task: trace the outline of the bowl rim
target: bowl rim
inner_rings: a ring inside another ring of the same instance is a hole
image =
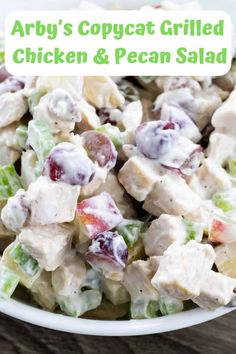
[[[217,318],[233,311],[236,308],[230,307],[222,307],[213,311],[209,311],[198,308],[171,315],[151,319],[133,320],[95,320],[91,319],[75,318],[60,314],[50,312],[25,304],[13,299],[8,300],[0,300],[0,312],[4,313],[4,314],[31,324],[55,330],[76,334],[106,336],[128,336],[143,335],[167,332],[184,328],[199,324]]]

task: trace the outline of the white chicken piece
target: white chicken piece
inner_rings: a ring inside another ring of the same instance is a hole
[[[0,129],[20,120],[24,115],[27,111],[28,108],[26,99],[24,97],[22,91],[20,91],[13,93],[9,93],[9,92],[1,95],[0,98]]]
[[[29,217],[29,203],[27,198],[27,194],[23,189],[19,189],[15,195],[13,197],[9,198],[6,204],[3,208],[1,212],[1,218],[4,225],[7,229],[12,231],[16,233],[18,233],[26,223]]]
[[[222,166],[226,163],[229,158],[235,156],[236,154],[236,141],[235,137],[228,134],[225,134],[220,132],[214,131],[211,135],[209,140],[209,144],[207,149],[206,152],[207,157],[213,160],[218,164]]]
[[[52,225],[38,226],[30,226],[23,228],[19,236],[19,240],[25,248],[28,253],[35,259],[36,259],[41,267],[47,271],[53,271],[63,263],[65,256],[71,245],[72,238],[73,232],[73,227],[69,225],[63,224],[50,224]]]
[[[186,216],[187,219],[192,221],[201,224],[204,230],[208,231],[209,222],[211,221],[214,215],[214,214],[219,215],[223,215],[223,214],[222,210],[216,207],[212,200],[203,200],[198,208],[194,209],[188,214]]]
[[[35,87],[37,91],[44,93],[47,93],[54,90],[55,89],[63,89],[69,93],[75,100],[78,100],[82,98],[83,87],[84,81],[83,77],[79,76],[39,76],[37,79]]]
[[[230,70],[226,75],[215,78],[214,83],[222,89],[229,92],[234,90],[236,83],[236,67],[235,60],[232,64],[231,70]]]
[[[213,127],[217,129],[217,131],[224,133],[227,133],[235,135],[236,131],[236,123],[235,125],[236,119],[236,88],[231,94],[227,100],[222,104],[214,114],[212,118],[212,123]]]
[[[21,181],[24,188],[27,189],[31,183],[35,182],[36,180],[35,168],[38,160],[37,157],[36,153],[32,150],[27,150],[23,152],[21,156]]]
[[[155,183],[159,177],[158,173],[153,170],[153,166],[151,165],[149,160],[145,157],[139,156],[133,156],[126,162],[120,170],[118,176],[119,181],[124,187],[129,194],[139,201],[144,201],[148,195],[152,190]]]
[[[95,174],[91,182],[86,185],[81,187],[81,189],[80,196],[83,198],[87,198],[93,196],[98,190],[106,181],[107,175],[108,175],[108,171],[106,168],[100,167],[95,161]]]
[[[14,163],[19,159],[21,150],[18,144],[17,145],[16,132],[17,125],[16,124],[12,124],[8,126],[0,129],[0,166],[2,166]]]
[[[194,174],[190,178],[188,184],[191,189],[203,199],[211,199],[212,195],[217,192],[229,189],[232,187],[232,183],[230,175],[219,165],[211,158],[207,158]]]
[[[142,120],[143,111],[141,101],[138,100],[130,103],[127,105],[122,113],[122,117],[121,122],[124,128],[130,130],[134,132],[137,127],[141,124]]]
[[[51,278],[51,273],[43,270],[38,278],[34,283],[31,289],[30,290],[34,300],[43,308],[47,310],[53,311],[56,307],[57,306],[55,293],[52,287]]]
[[[34,107],[33,112],[33,118],[42,120],[47,123],[52,133],[57,133],[61,132],[68,133],[75,129],[75,123],[81,121],[81,116],[78,108],[77,103],[74,99],[66,90],[62,89],[55,89],[44,96],[42,96],[38,104]]]
[[[56,295],[63,296],[71,296],[75,294],[80,292],[81,287],[86,277],[86,268],[85,264],[77,253],[75,249],[71,249],[66,253],[65,258],[63,262],[57,269],[52,272],[52,285]]]
[[[158,219],[153,220],[150,226],[147,231],[143,235],[143,240],[144,244],[145,252],[148,256],[161,256],[170,245],[174,243],[177,245],[182,245],[187,241],[189,236],[189,232],[191,232],[191,237],[194,236],[196,241],[200,242],[202,238],[203,234],[203,229],[200,224],[192,225],[189,221],[185,221],[181,216],[170,215],[166,214],[162,214]]]
[[[81,121],[78,125],[76,122],[76,128],[79,132],[83,132],[89,130],[97,129],[101,124],[100,120],[98,116],[94,107],[88,103],[86,101],[83,97],[77,104],[77,107],[79,112],[81,116]]]
[[[118,281],[114,281],[110,279],[103,277],[102,282],[103,290],[105,295],[107,299],[113,303],[115,305],[123,304],[128,302],[130,301],[130,297],[128,292],[122,283]]]
[[[138,260],[127,266],[123,279],[123,283],[130,295],[131,299],[131,308],[132,318],[146,317],[145,315],[148,311],[148,307],[151,301],[158,305],[159,295],[157,291],[150,282],[156,270],[153,269],[153,265],[151,266],[149,260],[145,261],[141,260]]]
[[[168,248],[160,259],[159,267],[151,282],[154,287],[159,293],[168,295],[181,300],[186,300],[195,298],[200,295],[200,289],[206,272],[209,272],[214,263],[215,255],[213,247],[209,245],[205,245],[198,243],[195,241],[189,241],[186,245],[180,246],[173,245]]]
[[[114,108],[122,106],[124,104],[125,100],[121,93],[119,91],[117,86],[109,77],[103,76],[89,76],[84,78],[84,93],[85,99],[93,105],[98,108],[104,108],[102,107],[110,108]]]
[[[80,186],[72,186],[65,183],[56,183],[44,176],[42,176],[36,180],[36,182],[30,184],[27,193],[27,198],[29,203],[30,213],[30,218],[29,222],[34,225],[45,225],[49,224],[58,223],[70,222],[74,220],[77,203],[77,200],[79,196],[80,190]]]
[[[227,305],[231,300],[233,296],[233,291],[236,286],[236,279],[231,278],[222,274],[213,271],[209,271],[205,276],[200,288],[200,295],[192,300],[192,301],[202,308],[209,310],[214,310],[219,307]]]
[[[152,190],[145,200],[143,207],[144,209],[153,215],[159,216],[161,210],[168,214],[179,215],[185,215],[189,213],[200,206],[201,202],[200,198],[197,194],[193,192],[184,179],[180,176],[174,173],[170,173],[160,177],[155,184]]]
[[[7,229],[3,223],[1,218],[1,214],[2,210],[5,205],[5,203],[4,202],[0,202],[0,239],[2,239],[6,238],[6,237],[10,239],[10,236],[14,236],[15,233],[11,230]]]
[[[216,247],[215,248],[216,257],[215,262],[217,268],[219,272],[230,277],[235,278],[236,278],[236,242],[228,244],[223,244]]]

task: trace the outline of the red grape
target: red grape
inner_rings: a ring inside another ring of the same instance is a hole
[[[97,161],[100,167],[104,167],[108,169],[109,170],[111,169],[115,166],[117,158],[117,152],[112,142],[109,137],[102,133],[94,131],[87,131],[82,134],[85,149],[86,149],[89,156],[93,161]]]
[[[50,177],[54,181],[59,181],[67,183],[71,185],[78,185],[82,186],[86,185],[91,182],[94,177],[95,173],[95,167],[92,162],[85,154],[80,148],[73,144],[69,143],[61,143],[52,149],[44,165],[43,174]]]
[[[157,159],[171,150],[174,144],[179,136],[179,126],[173,122],[163,121],[153,121],[141,124],[136,130],[136,144],[140,152],[145,156],[150,159]]]
[[[86,253],[85,258],[92,267],[97,270],[101,270],[105,272],[121,272],[125,267],[127,263],[128,257],[128,249],[123,237],[116,233],[112,232],[105,232],[100,234],[93,240]]]

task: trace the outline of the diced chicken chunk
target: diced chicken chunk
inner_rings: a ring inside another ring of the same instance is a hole
[[[33,112],[33,118],[43,120],[49,127],[52,133],[67,132],[71,132],[75,127],[75,122],[81,122],[81,117],[77,105],[77,103],[69,93],[63,89],[56,89],[51,92],[41,97],[39,103],[34,107]]]
[[[71,296],[75,294],[80,292],[81,287],[86,277],[86,267],[84,263],[80,257],[76,253],[75,249],[68,251],[63,262],[52,274],[52,282],[53,288],[56,294],[62,296]]]
[[[191,241],[183,246],[178,246],[174,245],[169,248],[160,259],[160,264],[158,269],[152,280],[152,284],[160,293],[169,295],[180,300],[185,300],[192,299],[199,296],[202,283],[206,272],[210,270],[214,262],[215,256],[214,249],[209,245],[200,244],[195,241]]]
[[[104,76],[89,76],[84,78],[84,93],[86,100],[98,108],[102,108],[104,107],[111,108],[115,108],[123,105],[125,100],[119,91],[116,84],[108,77]]]
[[[236,130],[236,123],[235,125],[236,119],[236,88],[231,94],[229,97],[220,107],[214,114],[212,118],[212,124],[218,131],[225,132],[232,134],[235,134]]]
[[[148,256],[161,256],[164,252],[170,245],[174,243],[178,245],[182,245],[190,239],[193,238],[199,242],[201,241],[203,234],[203,227],[199,224],[194,224],[189,221],[185,220],[180,216],[170,215],[166,214],[162,214],[158,219],[152,221],[151,225],[147,231],[143,235],[143,237],[145,252]]]
[[[204,161],[201,167],[197,170],[195,174],[190,177],[189,184],[190,188],[203,199],[210,199],[215,192],[230,189],[232,185],[231,179],[229,175],[223,168],[216,163],[213,159],[208,158],[204,160]]]
[[[73,232],[73,228],[69,225],[51,224],[52,225],[40,226],[30,226],[23,229],[19,235],[19,239],[29,254],[38,261],[39,265],[44,269],[48,271],[53,271],[63,263],[65,256],[71,245],[72,236]]]
[[[6,93],[1,95],[0,98],[0,128],[6,127],[7,126],[14,122],[16,122],[20,120],[24,115],[27,111],[27,104],[22,92],[23,91],[19,91],[15,93]]]
[[[138,260],[129,265],[126,269],[123,280],[124,285],[128,291],[131,297],[131,314],[133,318],[140,318],[151,317],[148,308],[151,302],[156,304],[156,312],[158,309],[158,305],[159,295],[157,291],[153,286],[151,282],[154,272],[149,260],[147,261]]]
[[[225,164],[230,157],[235,156],[236,152],[236,141],[235,137],[231,136],[228,134],[226,134],[218,132],[213,132],[210,137],[209,141],[209,145],[207,149],[207,157],[215,161],[217,164],[221,165],[221,166]]]
[[[104,291],[106,298],[110,301],[115,305],[123,304],[128,302],[130,301],[130,297],[129,294],[126,289],[122,283],[118,281],[114,281],[110,279],[103,277],[103,281],[102,282]]]
[[[0,166],[6,165],[8,164],[15,163],[18,159],[20,156],[20,149],[17,143],[16,138],[16,124],[12,124],[8,126],[1,129],[0,130]]]
[[[150,166],[146,163],[145,163],[147,159],[145,157],[133,156],[126,162],[120,170],[118,176],[120,182],[124,187],[129,194],[139,201],[143,201],[151,191],[158,177],[157,172],[156,174]]]
[[[160,209],[169,214],[178,215],[185,215],[189,213],[193,210],[199,207],[201,200],[199,196],[191,190],[184,179],[180,176],[174,173],[170,173],[163,176],[157,181],[153,189],[150,193],[145,200],[143,207],[145,210],[154,215],[159,216]]]
[[[7,203],[3,208],[1,213],[1,217],[2,221],[6,228],[15,232],[19,232],[21,229],[26,223],[29,216],[29,205],[26,192],[22,189],[20,189],[13,197],[9,198]]]
[[[220,245],[215,248],[216,257],[215,262],[217,268],[219,272],[230,277],[235,278],[236,278],[236,242],[233,243]]]
[[[46,177],[41,177],[35,182],[30,185],[27,194],[29,202],[31,214],[30,215],[30,223],[37,225],[45,225],[55,223],[71,222],[74,218],[77,204],[77,200],[79,195],[80,189],[78,186],[72,186],[65,183],[56,183],[52,181]]]
[[[205,275],[204,280],[201,285],[200,291],[200,295],[192,301],[202,308],[209,310],[213,310],[221,306],[227,305],[231,300],[233,296],[233,291],[236,286],[236,280],[219,273],[211,271]]]
[[[31,289],[31,292],[35,301],[43,308],[47,310],[53,311],[56,307],[57,306],[56,301],[56,297],[52,286],[51,279],[51,274],[50,272],[42,271],[39,277],[34,283]]]
[[[78,111],[80,112],[81,116],[82,119],[80,123],[76,124],[76,128],[79,132],[83,132],[87,130],[96,129],[101,125],[100,119],[99,118],[94,107],[86,102],[86,100],[82,98],[77,104]]]
[[[41,76],[37,78],[36,85],[36,90],[43,93],[46,93],[58,88],[66,90],[74,99],[81,99],[82,95],[83,88],[83,84],[84,82],[83,77],[79,76]]]

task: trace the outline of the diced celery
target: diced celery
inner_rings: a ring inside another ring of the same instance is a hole
[[[28,99],[28,104],[30,113],[33,115],[34,111],[34,107],[39,103],[41,96],[42,98],[42,93],[37,91],[33,93]]]
[[[28,127],[25,125],[21,124],[16,130],[16,134],[17,140],[18,143],[21,148],[26,149],[27,146],[26,142],[27,144],[28,134]]]
[[[144,225],[143,221],[135,220],[129,219],[131,220],[125,220],[120,223],[117,227],[116,229],[119,234],[123,237],[128,247],[129,248],[133,248],[134,246],[138,241]]]
[[[212,199],[213,203],[224,212],[228,212],[233,210],[236,209],[236,189],[230,189],[232,190],[217,193],[215,194],[214,195]]]
[[[231,158],[230,160],[229,158],[228,165],[228,171],[230,175],[235,176],[236,176],[236,158]]]
[[[55,145],[53,137],[47,124],[41,120],[37,119],[38,120],[32,120],[29,122],[28,131],[28,139],[27,143],[32,147],[36,154],[38,159],[38,162],[36,174],[39,175],[41,174],[44,162],[47,157],[52,149]]]
[[[0,167],[0,201],[4,201],[13,196],[14,196],[17,191],[22,187],[20,179],[17,173],[16,172],[14,165],[10,164],[5,166]]]
[[[60,307],[63,312],[70,316],[77,317],[81,316],[82,315],[86,312],[93,309],[97,308],[101,303],[102,299],[102,293],[97,290],[88,290],[83,292],[69,297],[59,296],[57,297],[57,301]]]
[[[6,298],[10,298],[15,290],[20,280],[20,278],[16,274],[6,267],[5,266],[1,266],[0,271],[0,297],[6,299]]]
[[[0,37],[0,64],[3,64],[5,61],[5,54],[4,43],[4,39],[1,35]]]
[[[153,300],[148,301],[142,300],[141,299],[133,303],[131,303],[131,318],[135,319],[139,319],[152,318],[157,317],[159,309],[159,304],[157,301]]]
[[[122,135],[118,127],[114,126],[109,123],[102,125],[96,130],[106,135],[110,138],[117,150],[119,150],[122,146],[123,142],[122,139]]]
[[[29,276],[34,276],[40,269],[37,260],[34,259],[23,247],[21,243],[16,243],[10,252],[10,255],[15,263],[21,268],[23,272],[27,274]]]
[[[185,220],[183,220],[186,231],[186,236],[185,243],[186,243],[192,240],[199,242],[202,240],[203,232],[203,226],[199,223],[184,219]]]
[[[177,313],[183,311],[183,302],[177,299],[171,297],[165,296],[161,296],[159,301],[160,303],[160,311],[162,315],[167,315]]]

